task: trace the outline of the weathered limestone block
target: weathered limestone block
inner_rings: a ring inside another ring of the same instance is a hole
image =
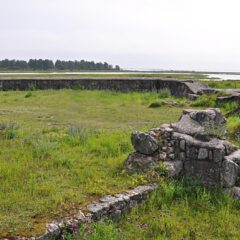
[[[180,139],[180,143],[184,141],[185,141],[186,145],[186,151],[185,149],[187,159],[192,160],[212,160],[215,162],[219,162],[223,160],[224,156],[228,153],[232,153],[236,148],[235,146],[225,140],[220,139],[216,138],[211,138],[210,141],[200,141],[200,140],[188,135],[180,133],[174,132],[173,134],[173,138],[176,139]],[[207,153],[208,150],[208,157],[204,158],[202,157],[205,157]],[[205,149],[207,150],[202,150]]]
[[[157,151],[158,149],[159,148],[157,139],[152,135],[148,133],[144,133],[137,131],[136,131],[132,134],[131,138],[132,144],[137,152],[148,155],[150,155]]]
[[[222,183],[223,187],[229,188],[234,186],[238,177],[240,169],[238,165],[234,162],[228,159],[224,161],[222,165]]]
[[[168,155],[169,154],[174,153],[174,148],[172,147],[168,147],[167,150]]]
[[[169,176],[174,177],[178,177],[182,171],[183,167],[183,162],[178,160],[174,161],[167,161],[163,162],[163,164],[169,174]]]
[[[177,132],[189,135],[201,140],[209,140],[211,137],[216,136],[218,137],[225,134],[226,132],[226,120],[222,114],[219,109],[208,109],[206,110],[184,110],[183,114],[180,119],[176,124],[172,124],[172,126],[171,126],[175,132]]]
[[[240,187],[232,187],[234,188],[227,189],[226,193],[229,193],[232,197],[236,199],[240,199]]]
[[[198,159],[200,160],[204,160],[208,159],[209,154],[208,153],[208,149],[206,148],[200,148],[198,154]]]
[[[121,210],[118,210],[114,211],[114,212],[110,214],[110,217],[113,221],[114,222],[118,223],[121,219],[122,213],[122,211]]]
[[[186,156],[185,152],[181,152],[180,154],[179,152],[179,160],[183,162],[184,161],[186,160]]]
[[[92,204],[88,206],[88,209],[93,216],[94,221],[95,220],[98,220],[102,218],[106,215],[109,210],[110,207],[108,203],[94,203],[96,204]]]
[[[238,150],[234,152],[230,155],[225,157],[225,159],[230,160],[238,164],[239,166],[240,164],[240,150]]]
[[[151,169],[155,165],[158,160],[157,155],[152,156],[146,155],[137,152],[133,152],[135,153],[130,154],[125,162],[125,166],[127,170],[131,171],[142,170]]]
[[[222,148],[219,149],[213,149],[213,161],[216,162],[221,162],[223,160],[225,153],[224,151],[226,150]]]
[[[185,151],[186,147],[186,141],[184,140],[180,140],[180,149],[181,151]]]
[[[220,168],[218,164],[213,163],[206,161],[186,161],[184,164],[184,174],[188,176],[192,177],[201,183],[206,186],[220,186]]]

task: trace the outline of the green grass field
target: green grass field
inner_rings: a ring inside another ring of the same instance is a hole
[[[172,99],[177,103],[176,107],[165,105],[159,108],[148,108],[149,104],[159,99],[159,93],[120,93],[104,91],[57,90],[22,92],[18,91],[0,92],[0,143],[1,147],[0,156],[0,238],[15,235],[29,236],[42,233],[46,223],[56,218],[73,214],[79,206],[85,206],[90,201],[102,195],[119,192],[151,180],[148,176],[141,174],[129,176],[123,169],[123,163],[129,153],[133,150],[130,141],[130,134],[134,129],[143,130],[158,126],[162,123],[173,122],[178,119],[184,107],[189,103],[185,100]]]
[[[238,80],[216,81],[209,80],[211,81],[203,82],[206,83],[211,87],[214,88],[225,89],[229,88],[230,89],[234,89],[239,88],[240,90],[240,81]]]
[[[240,239],[239,224],[240,202],[225,196],[219,191],[209,191],[190,181],[174,182],[155,175],[141,173],[129,175],[124,170],[123,163],[129,153],[133,151],[130,141],[130,135],[133,130],[147,130],[163,123],[169,123],[177,121],[184,108],[197,107],[215,107],[214,97],[204,97],[192,104],[185,99],[180,99],[169,96],[169,91],[164,91],[157,93],[122,93],[107,91],[66,90],[48,90],[44,91],[18,91],[0,92],[0,143],[1,147],[0,156],[0,238],[15,236],[29,236],[41,234],[45,229],[45,224],[53,220],[74,214],[79,207],[85,208],[88,203],[103,195],[116,193],[156,179],[160,180],[158,190],[141,207],[128,214],[117,224],[107,222],[89,226],[83,226],[80,230],[88,240],[149,239]],[[240,117],[232,116],[228,120],[230,133],[234,136],[240,129]],[[224,112],[236,107],[231,104],[221,107]],[[92,235],[88,235],[83,228],[91,228]],[[68,239],[84,239],[78,236],[68,236]],[[236,141],[239,145],[239,137]]]
[[[68,240],[72,239],[105,240],[127,240],[131,239],[142,240],[221,240],[235,240],[240,239],[240,232],[239,228],[240,220],[239,216],[240,212],[240,204],[239,200],[235,200],[228,196],[223,194],[220,190],[207,190],[186,178],[181,181],[165,180],[160,181],[157,191],[153,193],[147,201],[138,208],[133,210],[130,214],[126,214],[122,220],[118,224],[110,222],[100,222],[96,224],[86,225],[82,226],[78,231],[76,231],[74,236],[67,236]]]
[[[144,73],[121,73],[121,72],[113,74],[99,73],[93,74],[95,73],[77,74],[62,74],[61,72],[54,74],[47,73],[37,74],[39,73],[27,75],[28,74],[10,74],[12,73],[6,74],[1,74],[1,71],[0,73],[0,78],[11,78],[15,79],[20,78],[61,78],[66,79],[71,78],[94,77],[149,77],[170,78],[174,78],[181,80],[201,80],[208,79],[207,75],[199,74],[195,73],[197,74],[192,73],[192,74],[181,73],[177,74],[167,73],[154,73],[150,74]]]

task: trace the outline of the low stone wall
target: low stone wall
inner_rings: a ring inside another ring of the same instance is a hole
[[[89,223],[103,219],[109,218],[117,222],[119,221],[123,213],[130,210],[138,205],[143,201],[147,199],[148,195],[155,190],[156,186],[157,185],[151,184],[143,186],[139,186],[134,189],[118,194],[114,195],[108,195],[94,202],[87,207],[88,211],[84,213],[79,209],[79,213],[71,217],[69,217],[46,224],[46,232],[42,235],[38,237],[34,237],[28,238],[23,237],[15,238],[17,240],[51,240],[64,239],[63,236],[64,232],[68,232],[71,233],[78,229],[81,225],[85,223]]]
[[[145,170],[152,167],[162,161],[166,168],[171,171],[171,176],[177,176],[181,174],[193,177],[206,186],[211,187],[216,186],[226,188],[230,188],[234,187],[239,176],[240,172],[240,150],[236,150],[238,148],[223,138],[226,132],[226,120],[218,109],[210,109],[206,110],[185,110],[180,119],[176,124],[166,124],[158,128],[153,129],[146,133],[136,132],[132,133],[132,143],[136,151],[129,156],[125,163],[126,167],[129,171],[141,170]]]
[[[136,91],[142,92],[145,91],[158,91],[161,89],[168,88],[174,96],[188,96],[188,94],[195,94],[201,92],[201,88],[205,88],[208,86],[192,81],[181,81],[173,79],[149,78],[140,77],[138,78],[133,77],[131,78],[120,77],[112,78],[90,78],[68,79],[59,79],[53,78],[45,79],[0,79],[0,89],[5,91],[10,90],[28,90],[32,88],[41,89],[51,89],[74,88],[80,88],[92,90],[94,89],[101,90],[112,90],[125,92]]]

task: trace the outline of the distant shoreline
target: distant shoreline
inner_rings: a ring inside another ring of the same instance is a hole
[[[133,73],[140,74],[142,73],[147,74],[215,74],[236,75],[240,75],[240,72],[222,71],[224,72],[212,71],[200,71],[174,70],[137,70],[131,69],[133,70],[128,69],[124,69],[122,70],[108,70],[110,71],[102,70],[104,71],[95,70],[89,71],[91,70],[75,71],[54,71],[56,70],[42,71],[22,70],[10,70],[12,71],[4,70],[0,70],[0,74],[51,74],[130,74],[128,73],[135,74]]]

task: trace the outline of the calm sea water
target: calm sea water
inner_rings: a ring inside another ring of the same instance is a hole
[[[240,80],[240,75],[236,74],[207,74],[208,77],[213,78],[218,78],[222,80]]]

